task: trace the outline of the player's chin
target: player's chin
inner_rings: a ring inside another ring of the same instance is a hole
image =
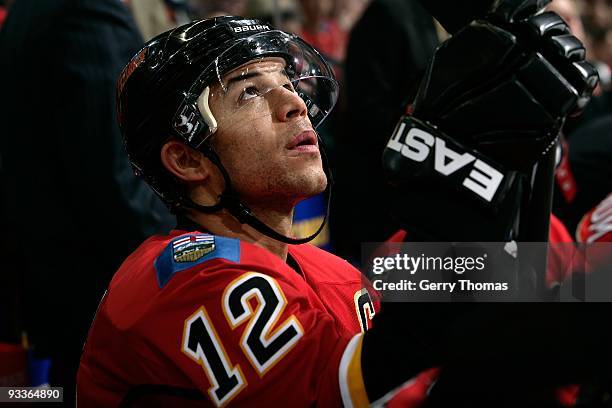
[[[327,186],[328,181],[327,177],[325,173],[321,167],[313,169],[303,179],[305,185],[304,190],[308,196],[319,194],[324,191]]]

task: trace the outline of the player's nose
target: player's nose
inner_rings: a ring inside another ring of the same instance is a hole
[[[304,101],[292,87],[279,87],[277,90],[277,98],[276,114],[278,120],[284,122],[292,120],[296,118],[307,116],[307,108]]]

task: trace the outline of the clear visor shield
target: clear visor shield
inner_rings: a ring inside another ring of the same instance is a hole
[[[335,105],[338,95],[338,84],[329,65],[325,61],[313,48],[298,38],[279,31],[269,31],[254,35],[234,45],[217,58],[212,66],[208,67],[192,87],[177,115],[182,115],[177,122],[183,124],[190,115],[186,115],[186,108],[191,107],[196,108],[209,130],[197,138],[201,140],[192,140],[193,134],[188,139],[199,144],[214,132],[218,126],[231,127],[272,115],[292,115],[305,110],[313,127],[320,125]],[[188,129],[196,128],[195,124]]]

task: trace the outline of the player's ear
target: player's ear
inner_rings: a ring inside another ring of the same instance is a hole
[[[200,152],[175,139],[172,139],[165,143],[161,150],[161,161],[165,168],[180,180],[191,182],[203,181],[210,176],[212,163]]]

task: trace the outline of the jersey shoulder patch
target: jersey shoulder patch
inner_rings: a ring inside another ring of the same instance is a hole
[[[230,238],[198,233],[190,233],[173,238],[158,257],[154,261],[159,287],[162,288],[167,284],[174,274],[190,268],[213,259],[225,259],[232,262],[238,263],[240,260],[240,240]]]

